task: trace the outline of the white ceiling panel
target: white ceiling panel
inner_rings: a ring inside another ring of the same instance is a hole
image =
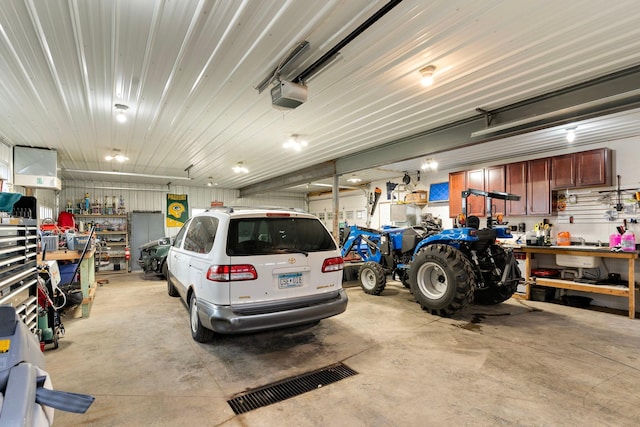
[[[375,147],[476,115],[476,108],[495,109],[640,64],[640,10],[635,0],[612,2],[589,0],[579,2],[500,0],[432,1],[404,0],[343,48],[331,63],[308,80],[308,101],[294,110],[273,109],[268,89],[259,94],[256,87],[300,41],[307,40],[311,46],[295,63],[282,70],[281,78],[294,78],[387,3],[379,0],[333,0],[314,3],[306,0],[183,1],[155,0],[51,0],[47,1],[15,0],[0,2],[0,138],[8,144],[57,149],[64,180],[166,183],[173,179],[156,179],[147,175],[188,178],[180,184],[205,185],[211,177],[222,188],[240,188]],[[583,142],[639,134],[638,115],[629,113],[591,121],[584,127]],[[550,129],[514,138],[510,147],[520,144],[542,152],[558,148],[557,130]],[[386,179],[388,171],[416,169],[421,159],[368,170],[373,179]],[[441,160],[441,166],[460,167],[479,158],[472,148]],[[281,145],[294,133],[310,143],[301,153],[286,152]],[[436,65],[436,83],[427,89],[420,86],[419,68]],[[126,124],[115,121],[115,103],[128,105]],[[103,160],[117,148],[131,160],[121,164]],[[509,154],[494,141],[479,151],[495,156]],[[242,161],[251,173],[236,176],[230,167]],[[124,172],[138,176],[92,174],[87,171]]]

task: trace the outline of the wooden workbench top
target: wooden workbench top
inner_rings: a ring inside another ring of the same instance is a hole
[[[72,261],[80,259],[83,251],[71,250],[59,250],[57,251],[47,251],[45,256],[45,260],[57,260]],[[85,255],[85,259],[93,257],[95,253],[95,248],[87,251]],[[38,262],[42,261],[42,252],[37,253],[37,260]]]

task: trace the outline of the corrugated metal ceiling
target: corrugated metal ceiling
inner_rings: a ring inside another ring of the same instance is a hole
[[[476,108],[497,108],[640,64],[640,11],[635,0],[608,2],[591,0],[576,2],[540,1],[435,1],[405,0],[344,48],[331,64],[308,81],[309,100],[294,110],[273,109],[268,89],[260,94],[255,88],[296,44],[307,39],[311,47],[295,65],[284,71],[283,78],[293,78],[384,5],[385,1],[353,0],[310,2],[303,0],[185,1],[135,0],[12,1],[0,2],[0,137],[9,144],[58,149],[63,180],[105,181],[105,175],[71,172],[67,170],[113,171],[192,178],[191,185],[205,185],[210,177],[222,188],[239,188],[377,146],[474,115]],[[558,129],[551,129],[513,138],[513,143],[492,143],[442,154],[441,167],[457,168],[484,155],[488,161],[528,147],[543,152],[559,148],[563,142]],[[638,113],[632,112],[592,121],[592,128],[581,125],[581,143],[639,134]],[[387,179],[387,170],[416,170],[420,159],[369,170],[371,179]],[[436,84],[428,89],[420,87],[418,70],[428,64],[436,65]],[[301,153],[286,152],[281,145],[294,133],[310,143]],[[172,179],[107,176],[110,181],[164,183]],[[115,121],[114,103],[128,104],[128,123],[120,124]],[[120,165],[103,159],[117,148],[131,159]],[[232,174],[231,167],[241,160],[251,171],[245,175]]]

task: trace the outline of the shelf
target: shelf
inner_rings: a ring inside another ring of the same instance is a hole
[[[571,290],[594,293],[628,297],[629,295],[629,291],[628,287],[605,285],[593,285],[567,280],[558,279],[536,278],[534,283],[537,285],[557,288]]]
[[[101,274],[109,274],[115,272],[128,272],[130,265],[124,254],[124,248],[128,246],[128,214],[77,214],[76,217],[88,222],[90,222],[97,226],[94,232],[95,236],[100,242],[100,260],[106,260],[107,264],[98,263],[97,272]],[[118,228],[116,231],[111,228]],[[118,266],[118,270],[114,269]]]
[[[630,320],[635,318],[636,297],[635,294],[636,287],[635,282],[635,263],[639,256],[638,251],[628,252],[612,252],[606,249],[586,250],[571,249],[571,247],[561,248],[523,246],[517,250],[526,253],[525,266],[525,276],[526,292],[525,299],[530,299],[532,285],[538,285],[562,289],[601,294],[625,297],[628,299],[628,313]],[[533,279],[531,275],[531,258],[532,254],[545,254],[552,255],[565,254],[569,255],[608,258],[627,259],[627,266],[628,286],[595,285],[578,282],[570,280],[543,278],[537,278]]]
[[[124,214],[74,214],[75,217],[80,217],[99,218],[127,218],[127,214],[126,213]]]

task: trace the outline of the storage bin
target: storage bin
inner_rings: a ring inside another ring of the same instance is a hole
[[[84,250],[85,246],[89,240],[89,236],[76,236],[75,239],[75,246],[76,250]]]
[[[50,235],[52,236],[43,236],[41,239],[43,252],[45,249],[47,252],[56,251],[58,250],[59,242],[59,236],[55,235]]]
[[[60,274],[60,285],[70,284],[73,280],[73,274],[78,264],[73,263],[71,264],[62,264],[58,265],[59,270]]]
[[[554,288],[538,286],[533,286],[531,289],[531,299],[535,301],[544,301],[546,302],[553,301],[555,298],[556,289]]]

